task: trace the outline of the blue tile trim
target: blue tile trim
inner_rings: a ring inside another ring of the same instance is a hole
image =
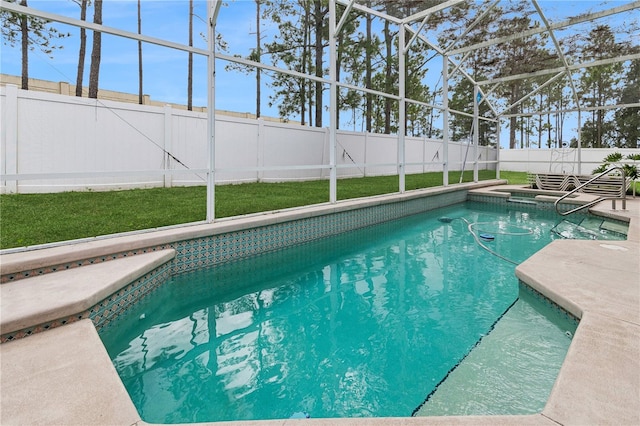
[[[401,202],[376,206],[286,222],[228,233],[179,242],[173,245],[177,256],[171,265],[171,275],[174,275],[239,259],[250,256],[300,244],[318,239],[395,219],[466,201],[466,192],[443,194]]]
[[[101,301],[88,310],[88,316],[93,322],[98,331],[110,325],[121,315],[137,303],[143,300],[150,295],[170,278],[168,263],[159,267]]]

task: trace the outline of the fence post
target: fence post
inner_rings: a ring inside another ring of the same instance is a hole
[[[3,159],[1,160],[2,168],[2,174],[18,174],[18,118],[18,87],[15,85],[6,85],[5,92],[6,97],[5,102],[3,126],[5,127],[6,135],[2,149]],[[8,180],[4,182],[6,193],[18,193],[18,184],[17,180]]]
[[[262,169],[264,166],[265,135],[264,126],[264,120],[261,118],[257,118],[257,153],[256,166],[259,168],[257,172],[257,182],[262,182],[264,177],[264,170]]]
[[[368,152],[368,140],[369,134],[366,130],[364,133],[364,154],[363,156],[364,160],[363,173],[363,177],[367,177],[367,168],[368,160],[367,156]]]
[[[425,165],[427,158],[427,136],[423,134],[422,139],[422,173],[426,173],[426,163]]]
[[[171,159],[169,154],[172,150],[172,109],[171,105],[167,104],[164,107],[164,140],[163,138],[164,146],[164,170],[169,172],[172,168],[172,164]],[[168,188],[172,187],[173,174],[164,174],[163,178],[164,182],[164,187]]]

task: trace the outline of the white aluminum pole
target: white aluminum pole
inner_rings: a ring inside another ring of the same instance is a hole
[[[426,9],[409,16],[402,19],[402,23],[404,24],[413,22],[423,18],[436,12],[457,5],[465,0],[449,0],[447,1],[442,1],[435,5]]]
[[[330,78],[329,133],[330,191],[329,197],[332,204],[337,202],[337,171],[336,166],[337,162],[336,153],[337,113],[337,87],[336,80],[337,72],[336,68],[337,64],[336,36],[335,32],[336,28],[336,5],[335,0],[329,0],[329,42]]]
[[[497,163],[496,164],[496,179],[500,179],[500,159],[501,147],[500,143],[501,143],[500,139],[501,127],[501,119],[499,116],[497,121],[496,128],[496,159]]]
[[[399,47],[398,52],[399,58],[399,66],[398,70],[399,76],[399,94],[400,98],[399,103],[398,143],[398,163],[399,185],[399,193],[405,193],[405,147],[406,119],[405,80],[405,59],[406,55],[405,48],[405,29],[404,25],[399,25]]]
[[[343,14],[336,27],[335,32],[339,34],[348,18],[348,16],[355,2],[355,0],[350,0],[348,5],[347,5]]]
[[[449,166],[448,162],[449,154],[449,149],[448,145],[449,137],[449,117],[448,94],[448,63],[449,61],[446,53],[443,57],[443,66],[442,70],[443,82],[442,92],[443,114],[443,186],[449,186],[448,178]]]
[[[474,125],[473,139],[474,147],[474,163],[473,178],[474,182],[479,182],[478,169],[478,162],[479,140],[479,105],[480,99],[478,99],[479,92],[479,88],[477,84],[474,84],[474,94],[473,92],[474,100],[474,117],[473,115]]]
[[[208,88],[207,119],[208,124],[207,129],[208,169],[207,178],[206,205],[206,220],[209,224],[215,220],[215,45],[216,21],[220,6],[220,0],[208,1],[208,15],[209,20],[208,37],[208,54],[207,58],[208,68],[207,78]]]
[[[562,67],[548,68],[533,72],[511,75],[504,77],[497,78],[476,82],[481,86],[491,85],[511,81],[537,77],[552,74],[562,73],[563,72],[568,73],[572,71],[590,68],[610,64],[636,60],[640,58],[640,53],[633,53],[635,54],[623,55],[605,59],[571,65],[567,67]]]

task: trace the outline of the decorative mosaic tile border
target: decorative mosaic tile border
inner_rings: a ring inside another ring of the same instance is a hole
[[[171,266],[171,275],[174,275],[247,257],[292,246],[399,218],[466,201],[466,190],[459,193],[448,193],[401,202],[381,205],[314,217],[295,220],[262,227],[253,228],[176,243],[173,247],[176,251],[176,257]]]
[[[555,203],[548,201],[544,201],[531,198],[536,203],[524,203],[510,202],[507,198],[500,196],[482,195],[470,193],[468,195],[467,201],[478,202],[489,204],[504,206],[517,206],[518,210],[531,211],[536,210],[555,211]],[[566,212],[576,207],[576,204],[560,203],[558,208],[562,212]],[[594,215],[587,210],[584,210],[573,213],[576,215],[587,216],[591,215],[604,218],[604,216]],[[607,221],[618,223],[624,225],[629,223],[626,221],[610,217],[606,217]]]
[[[0,343],[4,343],[26,337],[34,334],[52,329],[84,319],[89,318],[89,312],[87,311],[81,313],[35,326],[20,330],[10,333],[4,334],[0,336]]]
[[[105,327],[109,326],[121,315],[137,303],[143,300],[149,296],[170,278],[169,269],[169,265],[165,264],[128,285],[95,305],[88,310],[89,317],[93,322],[98,331]]]
[[[518,210],[527,211],[543,210],[548,211],[555,211],[555,206],[553,202],[535,200],[536,204],[526,203],[509,202],[507,198],[496,196],[472,194],[471,192],[468,196],[467,201],[473,202],[477,202],[499,206],[506,206],[517,207]],[[587,210],[582,210],[572,214],[579,216],[591,216],[605,219],[609,222],[616,223],[622,225],[629,225],[627,221],[595,214],[591,213]],[[560,212],[565,212],[577,207],[574,204],[560,203],[559,208]]]
[[[480,202],[490,204],[495,204],[503,206],[516,206],[520,210],[555,210],[554,203],[545,201],[531,199],[536,203],[520,203],[508,201],[508,198],[497,196],[473,194],[468,194],[468,201]],[[560,211],[566,211],[574,207],[574,205],[560,203]]]

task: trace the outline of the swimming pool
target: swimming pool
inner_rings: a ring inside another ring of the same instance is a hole
[[[497,320],[508,312],[520,294],[512,265],[522,261],[556,237],[550,230],[557,224],[557,215],[536,210],[518,211],[473,202],[421,214],[200,271],[175,276],[150,298],[138,304],[112,326],[102,330],[101,336],[137,408],[145,421],[167,423],[251,419],[287,418],[304,412],[314,417],[408,416],[438,399],[436,391],[444,378],[461,368],[473,348],[487,345],[483,337],[496,328]],[[567,347],[576,321],[550,309],[532,309],[555,340],[545,358],[558,360],[553,366],[546,363],[542,377],[536,380],[535,398],[527,397],[531,404],[512,414],[541,411]]]

